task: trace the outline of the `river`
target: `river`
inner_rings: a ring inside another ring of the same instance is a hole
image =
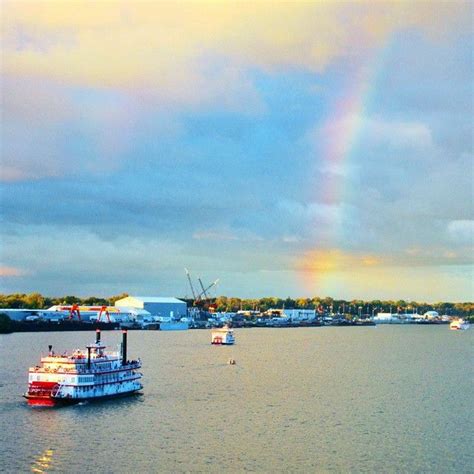
[[[0,336],[0,472],[81,472],[85,473],[206,472],[473,472],[473,330],[453,332],[447,326],[381,325],[376,327],[325,327],[286,329],[236,329],[236,345],[228,347],[210,346],[210,332],[202,330],[173,332],[129,331],[129,356],[143,359],[144,394],[117,400],[50,409],[28,407],[21,395],[26,389],[28,367],[37,364],[41,352],[46,353],[48,344],[53,344],[57,352],[81,347],[94,340],[94,332],[21,333]],[[102,340],[112,349],[120,340],[120,332],[102,332]],[[237,365],[228,365],[229,358],[235,359]]]

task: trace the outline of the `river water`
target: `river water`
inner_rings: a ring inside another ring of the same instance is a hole
[[[30,408],[20,396],[26,390],[27,368],[37,363],[41,352],[46,353],[48,344],[53,344],[57,352],[81,347],[94,340],[94,332],[22,333],[0,336],[0,472],[88,472],[92,473],[193,472],[473,472],[473,330],[453,332],[446,326],[381,326],[375,327],[324,327],[289,329],[237,329],[235,347],[210,346],[210,332],[201,330],[177,332],[129,331],[129,356],[142,358],[145,387],[141,396],[56,409]],[[120,332],[103,332],[103,341],[112,349],[120,340]],[[230,357],[236,359],[236,365],[227,364]]]

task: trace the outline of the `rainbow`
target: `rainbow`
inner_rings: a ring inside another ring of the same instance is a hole
[[[321,176],[321,171],[328,176],[315,186],[317,193],[315,202],[325,204],[325,221],[314,222],[315,236],[315,246],[305,253],[299,265],[304,285],[307,290],[314,291],[316,286],[319,290],[324,275],[359,263],[363,265],[376,261],[372,256],[355,256],[342,251],[345,228],[344,223],[348,216],[343,215],[348,210],[344,203],[350,190],[351,170],[351,159],[354,155],[364,129],[365,119],[375,88],[378,72],[382,70],[388,48],[387,44],[355,72],[348,85],[332,108],[331,112],[321,127],[319,136],[322,143],[319,155],[318,168],[313,175]]]
[[[348,191],[349,183],[350,159],[358,144],[363,129],[367,98],[370,90],[369,69],[365,68],[359,72],[351,83],[351,86],[336,103],[332,112],[322,127],[323,135],[323,145],[320,164],[322,170],[330,175],[330,179],[323,180],[318,192],[317,201],[325,203],[334,207],[333,221],[328,224],[332,225],[330,230],[333,244],[338,244],[338,237],[342,236],[342,228],[343,218],[341,205],[344,200],[344,193]]]

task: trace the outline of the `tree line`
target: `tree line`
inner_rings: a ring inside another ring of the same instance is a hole
[[[27,294],[18,293],[6,295],[4,294],[0,294],[0,308],[23,309],[35,308],[36,309],[46,309],[56,305],[70,305],[75,304],[89,306],[108,306],[114,305],[115,301],[128,296],[126,293],[106,298],[92,296],[84,298],[73,296],[49,297],[41,295],[40,293],[35,292]]]
[[[352,300],[334,299],[330,297],[296,298],[285,298],[268,297],[257,299],[250,299],[230,298],[223,296],[219,296],[212,301],[217,311],[234,312],[240,310],[266,311],[270,309],[319,309],[324,311],[342,314],[365,315],[374,315],[380,312],[405,313],[415,313],[422,314],[428,311],[433,310],[441,314],[465,316],[474,314],[474,302],[463,302],[459,303],[445,302],[431,303],[401,300],[364,300],[358,299]]]
[[[431,310],[451,316],[468,316],[474,314],[474,302],[460,302],[456,303],[448,302],[429,303],[403,300],[350,300],[334,299],[330,297],[290,298],[265,297],[257,299],[244,299],[224,296],[220,296],[204,302],[219,312],[236,312],[240,310],[255,311],[266,311],[270,309],[313,309],[342,314],[355,315],[374,315],[380,312],[405,313],[416,313],[421,314]],[[50,297],[44,296],[39,293],[23,294],[19,293],[6,295],[0,293],[0,308],[26,309],[30,308],[45,309],[55,305],[69,305],[73,304],[86,305],[114,305],[115,301],[129,295],[125,293],[105,298],[92,296],[83,298],[72,296]],[[194,304],[192,300],[181,298],[187,302],[190,307]]]

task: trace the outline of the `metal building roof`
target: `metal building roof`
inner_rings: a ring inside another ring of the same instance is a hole
[[[136,315],[150,316],[152,314],[146,310],[138,308],[119,306],[121,307],[117,307],[121,313],[130,313]],[[113,315],[116,316],[115,312]]]
[[[179,299],[172,297],[159,297],[139,296],[131,296],[129,297],[143,302],[146,303],[181,303],[185,304],[185,302]]]

